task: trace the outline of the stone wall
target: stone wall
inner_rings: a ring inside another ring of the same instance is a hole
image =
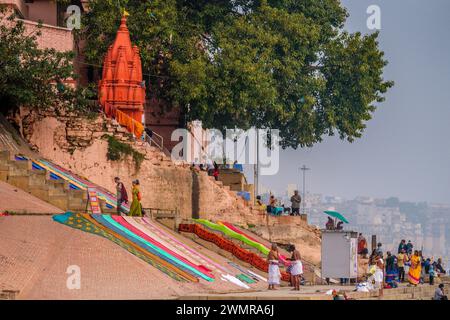
[[[111,120],[100,115],[92,120],[81,118],[73,114],[61,114],[56,117],[54,109],[38,113],[23,109],[15,120],[27,141],[44,157],[110,190],[114,190],[114,177],[119,176],[129,191],[133,179],[140,179],[143,196],[142,205],[147,208],[178,209],[183,220],[198,217],[214,221],[226,221],[246,228],[251,227],[252,231],[270,241],[287,244],[293,243],[297,245],[306,260],[317,265],[320,261],[320,230],[311,227],[303,217],[273,217],[248,205],[232,191],[203,172],[192,170],[189,164],[175,163],[156,148],[135,140],[126,131]],[[117,139],[130,144],[136,150],[145,154],[145,159],[137,172],[132,159],[120,161],[109,161],[106,157],[108,142],[101,137],[105,134],[114,135]]]
[[[113,121],[100,115],[91,120],[80,117],[72,113],[55,115],[56,110],[50,110],[37,112],[21,109],[20,115],[15,119],[25,139],[44,157],[110,190],[114,190],[113,177],[120,176],[129,190],[133,179],[139,179],[144,197],[142,202],[144,207],[166,209],[178,209],[184,219],[192,217],[193,206],[197,206],[199,217],[207,218],[211,215],[224,216],[234,215],[237,211],[244,211],[244,215],[251,215],[250,210],[245,204],[243,200],[237,197],[235,193],[224,188],[205,172],[192,171],[187,164],[176,164],[157,149],[135,140],[126,130]],[[109,161],[106,157],[108,142],[101,137],[105,134],[113,135],[122,142],[131,144],[134,149],[146,155],[145,159],[137,172],[132,158],[121,161]],[[235,221],[245,221],[241,214],[237,214]],[[192,192],[195,183],[198,187],[199,193]]]

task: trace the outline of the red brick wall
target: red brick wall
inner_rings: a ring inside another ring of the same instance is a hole
[[[37,41],[40,48],[53,48],[58,51],[70,51],[74,50],[74,39],[71,31],[65,28],[47,25],[43,24],[41,30],[41,36],[38,37]],[[37,31],[37,27],[38,23],[26,20],[23,19],[27,33]]]
[[[179,122],[180,114],[178,109],[173,109],[170,111],[165,111],[165,107],[161,103],[154,99],[150,100],[147,100],[145,107],[145,125],[150,127],[153,131],[162,136],[164,140],[164,147],[171,151],[172,149],[178,142],[172,142],[171,139],[172,132],[179,127]]]

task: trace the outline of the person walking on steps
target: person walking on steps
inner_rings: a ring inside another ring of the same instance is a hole
[[[131,203],[129,215],[132,216],[142,216],[142,207],[141,202],[142,196],[139,189],[139,180],[135,179],[132,183],[132,203]]]
[[[126,189],[123,183],[121,182],[119,177],[115,177],[114,180],[116,184],[116,188],[117,210],[117,214],[120,215],[121,211],[121,207],[123,202],[128,203],[128,197]]]

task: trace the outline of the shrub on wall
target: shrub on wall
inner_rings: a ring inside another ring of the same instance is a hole
[[[119,161],[124,159],[129,156],[132,156],[135,166],[136,171],[139,170],[143,160],[145,159],[145,155],[133,149],[129,144],[123,143],[119,141],[114,137],[109,135],[104,135],[103,138],[108,141],[107,159],[113,161]]]

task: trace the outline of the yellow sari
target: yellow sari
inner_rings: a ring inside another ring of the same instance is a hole
[[[414,285],[415,285],[419,284],[420,280],[421,272],[421,260],[419,256],[414,254],[411,258],[411,266],[409,270],[408,277],[409,282]]]
[[[142,207],[139,198],[139,189],[137,186],[133,186],[132,191],[132,202],[130,208],[129,216],[142,216]]]

